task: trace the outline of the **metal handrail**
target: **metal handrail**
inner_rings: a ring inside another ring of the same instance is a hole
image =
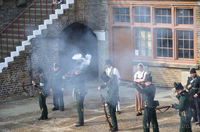
[[[40,0],[38,0],[39,2],[39,13],[37,14],[36,11],[36,4],[37,0],[34,0],[31,4],[27,7],[12,21],[0,32],[0,58],[1,58],[0,62],[3,62],[4,58],[6,56],[9,56],[9,52],[10,54],[11,50],[9,50],[9,45],[12,45],[12,49],[14,52],[16,44],[17,45],[21,45],[20,33],[23,29],[23,34],[21,33],[23,36],[24,41],[26,38],[26,25],[29,25],[29,33],[31,36],[31,20],[32,18],[35,22],[34,26],[35,25],[34,29],[36,29],[38,24],[41,23],[42,25],[43,21],[43,17],[44,13],[42,11],[43,7],[42,6],[42,1]],[[46,20],[48,17],[48,13],[51,13],[47,11],[48,6],[47,5],[50,0],[45,0],[46,4],[44,5],[46,5],[45,9],[46,13],[45,12],[46,18],[45,16]],[[30,12],[31,6],[33,6],[35,16],[31,17],[31,13]],[[3,56],[3,45],[5,45],[7,49],[4,50],[7,52],[7,55]],[[11,37],[8,36],[8,27],[10,27],[10,25],[12,29],[11,32]],[[13,28],[13,23],[17,21],[17,27],[15,28]],[[53,3],[52,3],[51,4],[52,8],[50,8],[53,15],[54,8],[53,7]],[[14,33],[13,29],[16,29],[16,38],[14,38]],[[2,33],[6,33],[5,39],[3,38],[2,37]],[[24,21],[20,23],[19,20],[22,15],[22,19]],[[28,23],[25,23],[25,19],[27,18],[29,20]],[[25,12],[27,11],[28,15],[29,16],[25,17]],[[40,21],[38,17],[38,19],[36,19],[36,14],[41,18],[40,19]],[[20,30],[20,25],[23,25],[23,28],[21,29]],[[2,40],[5,40],[5,43],[2,43]],[[59,6],[60,5],[55,6],[58,8]],[[10,44],[9,41],[12,41]],[[14,43],[15,41],[16,39],[16,43]],[[63,4],[64,2],[64,0],[63,0]],[[53,1],[51,0],[51,2]],[[18,43],[17,41],[18,39]]]
[[[7,25],[0,33],[0,34],[5,30],[14,22],[16,21],[14,20],[17,20],[24,12],[28,10],[28,8],[29,8],[38,0],[36,0],[31,4],[21,13],[11,22],[9,22],[11,23]]]

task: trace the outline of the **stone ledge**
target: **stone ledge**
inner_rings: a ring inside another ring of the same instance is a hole
[[[198,69],[198,68],[200,65],[196,64],[190,64],[180,63],[166,62],[149,61],[136,60],[132,61],[133,66],[134,65],[138,65],[136,64],[141,63],[145,65],[146,66],[159,67],[168,68],[172,68],[185,69],[189,69],[193,68]]]

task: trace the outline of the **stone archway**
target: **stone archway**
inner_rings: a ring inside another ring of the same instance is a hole
[[[66,27],[60,34],[58,45],[59,55],[59,63],[64,72],[67,72],[73,69],[74,67],[74,63],[76,63],[72,60],[72,56],[75,54],[80,53],[84,56],[87,54],[91,54],[92,56],[92,58],[91,63],[86,72],[86,75],[88,75],[88,78],[98,78],[98,41],[96,36],[90,28],[81,23],[75,22]]]

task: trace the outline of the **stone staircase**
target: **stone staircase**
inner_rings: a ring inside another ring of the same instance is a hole
[[[59,6],[54,5],[54,8],[53,13],[55,14],[52,14],[52,7],[51,0],[47,0],[49,1],[47,5],[48,8],[46,10],[46,4],[44,1],[41,5],[39,2],[41,2],[39,0],[29,8],[31,9],[27,11],[22,15],[20,16],[18,20],[17,20],[12,24],[1,34],[2,38],[0,41],[2,41],[2,52],[0,55],[3,54],[3,59],[1,58],[2,61],[4,58],[4,62],[0,62],[0,72],[1,74],[4,67],[8,67],[9,62],[10,62],[14,61],[14,57],[19,56],[19,52],[25,50],[25,46],[31,44],[30,41],[31,39],[36,38],[37,35],[41,35],[42,31],[42,30],[47,29],[47,25],[52,24],[53,20],[58,18],[58,15],[63,14],[65,9],[69,9],[69,4],[73,4],[75,0],[65,0],[63,4],[59,5],[60,9],[54,9],[58,7]],[[36,16],[35,14],[36,11]]]

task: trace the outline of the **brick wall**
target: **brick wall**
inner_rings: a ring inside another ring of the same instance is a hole
[[[53,69],[53,63],[58,62],[58,48],[59,44],[58,37],[62,31],[69,25],[75,22],[79,22],[84,24],[93,30],[105,30],[106,34],[106,41],[98,41],[99,63],[99,72],[102,73],[105,68],[105,60],[109,58],[108,30],[108,22],[107,9],[107,5],[98,4],[94,5],[85,5],[83,4],[99,3],[99,0],[75,0],[75,5],[70,5],[70,9],[65,10],[65,14],[59,16],[58,20],[54,20],[52,25],[48,25],[48,29],[42,31],[42,35],[39,36],[35,39],[31,40],[31,46],[27,46],[25,51],[20,53],[20,56],[16,57],[14,62],[10,63],[8,68],[4,68],[2,73],[0,73],[0,100],[5,99],[23,98],[28,96],[20,86],[24,83],[27,84],[31,83],[32,80],[38,80],[37,75],[37,67],[39,66],[43,68],[48,80]],[[33,88],[27,87],[28,92]],[[84,8],[84,13],[84,22],[83,19],[83,6]],[[103,3],[107,1],[102,0]]]

